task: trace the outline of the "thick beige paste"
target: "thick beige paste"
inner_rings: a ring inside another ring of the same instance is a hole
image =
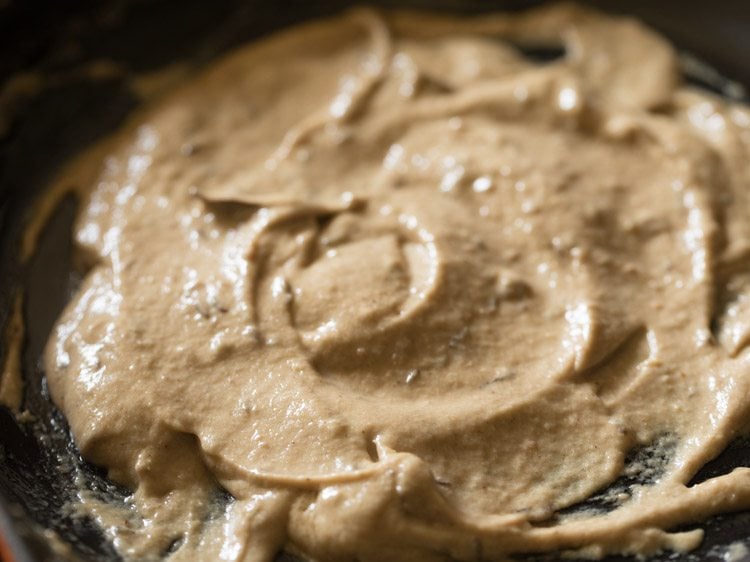
[[[91,503],[125,558],[268,561],[283,548],[318,561],[387,561],[503,560],[512,553],[573,550],[586,555],[694,548],[701,540],[701,530],[672,534],[665,530],[724,511],[750,508],[750,470],[743,468],[690,487],[691,477],[746,427],[750,411],[750,112],[682,86],[673,48],[640,24],[565,5],[519,14],[460,20],[422,15],[360,11],[281,33],[230,55],[141,113],[127,128],[62,174],[61,185],[83,194],[75,235],[86,279],[54,330],[45,355],[50,390],[65,414],[85,458],[107,468],[112,479],[133,488],[132,509],[114,513]],[[627,468],[628,474],[651,471],[651,479],[605,496],[612,508],[557,513],[607,488],[621,476],[629,450],[650,445],[656,459]],[[566,57],[543,65],[526,60],[512,44],[564,46]]]

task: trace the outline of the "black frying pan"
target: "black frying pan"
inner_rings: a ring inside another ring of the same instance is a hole
[[[25,287],[24,317],[28,329],[22,359],[26,385],[24,405],[37,420],[19,425],[9,411],[0,406],[0,560],[26,562],[64,559],[42,531],[53,530],[80,560],[119,560],[112,547],[92,521],[66,515],[63,505],[75,496],[74,474],[81,474],[102,497],[117,498],[129,493],[108,481],[102,471],[82,460],[71,439],[64,418],[50,402],[39,357],[51,328],[77,281],[70,268],[70,228],[76,207],[72,198],[62,203],[44,231],[39,251],[29,265],[22,268],[17,261],[20,235],[30,204],[65,160],[118,125],[140,102],[130,83],[134,75],[153,71],[178,61],[199,67],[233,46],[301,20],[338,11],[354,2],[343,0],[321,2],[241,0],[107,0],[0,0],[0,90],[30,70],[50,78],[46,87],[8,102],[0,98],[0,327],[6,324],[16,288]],[[591,1],[609,11],[634,13],[666,34],[683,50],[697,55],[724,75],[750,88],[750,0],[639,1]],[[723,561],[724,546],[742,539],[750,546],[750,512],[715,517],[703,523],[707,535],[700,549],[678,559],[701,561]],[[370,3],[473,13],[496,9],[520,9],[540,2],[515,0],[389,0]],[[737,466],[750,466],[750,440],[739,440],[696,475],[695,482],[727,472]],[[93,80],[79,71],[83,64],[103,58],[115,62],[122,72],[104,74]],[[705,73],[692,79],[715,92],[726,90],[727,82]],[[658,562],[679,558],[670,552],[649,559]],[[555,52],[529,52],[530,57],[550,58]],[[608,557],[607,562],[634,560],[626,557]],[[551,555],[524,559],[557,560]],[[4,343],[0,345],[0,361],[7,351]],[[294,560],[282,554],[279,560]]]

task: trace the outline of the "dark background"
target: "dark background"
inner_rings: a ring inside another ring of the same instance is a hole
[[[100,470],[85,463],[75,449],[62,416],[49,401],[38,358],[52,325],[77,280],[69,271],[69,233],[76,202],[65,201],[46,228],[37,256],[23,268],[17,262],[18,240],[30,202],[64,160],[118,125],[140,103],[129,79],[179,61],[198,67],[236,45],[296,21],[337,11],[355,3],[347,1],[173,0],[88,0],[0,0],[0,328],[6,323],[15,289],[22,285],[27,293],[24,314],[29,329],[22,358],[27,387],[24,406],[36,416],[37,422],[19,425],[8,411],[0,406],[0,544],[4,535],[19,562],[62,559],[50,549],[40,530],[48,527],[72,544],[71,550],[83,560],[118,560],[113,550],[90,521],[65,515],[62,505],[74,495],[73,475],[80,474],[102,496],[116,502],[128,493],[107,482]],[[727,76],[750,87],[750,1],[611,1],[585,2],[611,11],[638,15],[668,36],[679,48],[696,55]],[[696,553],[675,557],[667,553],[651,560],[724,560],[716,546],[750,537],[750,513],[717,517],[706,523],[706,541]],[[534,1],[446,0],[383,1],[369,3],[389,7],[405,6],[472,13],[495,9],[517,9],[542,3]],[[697,481],[726,472],[736,465],[750,466],[750,443],[740,440],[696,477]],[[120,71],[94,80],[78,71],[83,63],[103,59],[115,62]],[[23,76],[33,70],[48,78],[42,89],[25,88]],[[0,360],[5,356],[4,344],[0,344]],[[610,556],[609,561],[633,560]]]

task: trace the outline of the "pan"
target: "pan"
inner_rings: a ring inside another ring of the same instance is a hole
[[[34,258],[23,266],[19,263],[20,239],[32,204],[65,160],[114,129],[142,102],[144,96],[168,88],[173,78],[203,65],[235,46],[303,20],[335,13],[355,3],[345,0],[323,2],[240,0],[126,0],[88,1],[0,0],[0,325],[11,330],[13,305],[19,288],[23,288],[24,348],[20,359],[25,384],[24,409],[29,413],[22,422],[0,405],[0,561],[35,562],[74,559],[86,561],[120,560],[111,543],[91,519],[72,516],[66,508],[81,483],[105,498],[125,497],[129,492],[107,480],[103,470],[84,461],[75,447],[65,420],[49,398],[40,358],[51,327],[80,280],[72,273],[70,229],[77,205],[73,198],[62,201],[46,225]],[[636,15],[669,37],[685,55],[684,64],[692,82],[723,95],[743,97],[743,85],[750,87],[750,4],[741,0],[709,3],[702,1],[612,1],[588,2],[609,11]],[[702,523],[707,535],[699,549],[679,559],[697,561],[727,561],[729,545],[743,540],[750,547],[750,512],[718,516]],[[381,7],[407,7],[471,14],[494,10],[518,10],[541,3],[532,1],[450,0],[371,1]],[[694,483],[728,472],[737,466],[750,466],[750,439],[737,440],[696,475]],[[674,553],[661,553],[648,559],[653,562],[676,559]],[[551,58],[557,52],[528,52],[530,57]],[[529,560],[556,560],[555,554],[524,559]],[[6,361],[7,345],[0,346],[0,360]],[[280,553],[278,561],[291,562],[296,558]],[[611,555],[606,562],[635,559]]]

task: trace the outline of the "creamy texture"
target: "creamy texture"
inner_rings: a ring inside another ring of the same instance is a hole
[[[83,455],[134,491],[130,507],[117,511],[86,499],[125,557],[185,560],[269,560],[283,547],[315,560],[501,560],[513,553],[571,550],[587,555],[694,548],[702,532],[669,533],[665,530],[725,510],[750,508],[750,472],[746,468],[688,487],[695,472],[744,429],[748,416],[750,279],[749,112],[681,86],[674,52],[666,42],[639,24],[566,5],[467,20],[361,11],[294,29],[235,52],[146,110],[113,139],[91,151],[61,176],[60,187],[78,189],[83,199],[74,234],[86,279],[54,329],[45,357],[52,397],[65,413]],[[622,475],[629,450],[653,444],[654,458],[627,468],[645,481],[605,495],[611,509],[556,513],[605,489]],[[525,59],[511,43],[565,47],[566,57],[543,65]]]

